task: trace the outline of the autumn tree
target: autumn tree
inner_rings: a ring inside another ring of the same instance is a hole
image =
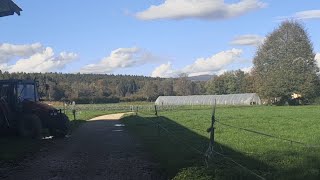
[[[150,82],[147,82],[142,90],[143,94],[145,97],[147,101],[155,101],[159,95],[158,92],[158,88],[157,84],[152,81],[148,81]]]
[[[253,70],[253,74],[255,77],[255,83],[256,89],[261,96],[265,98],[284,97],[288,97],[293,93],[297,93],[302,94],[303,97],[308,98],[312,98],[316,96],[318,82],[316,73],[318,72],[315,59],[315,55],[312,44],[304,27],[299,23],[295,21],[286,21],[281,24],[279,28],[275,29],[272,33],[268,35],[264,43],[258,50],[253,61],[254,66]]]
[[[176,79],[174,85],[174,90],[176,94],[176,95],[181,96],[191,95],[192,94],[191,85],[191,81],[188,80],[188,75],[183,73],[178,76],[180,77]]]

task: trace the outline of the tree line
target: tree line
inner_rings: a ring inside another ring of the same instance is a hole
[[[154,101],[159,96],[176,96],[187,95],[210,94],[215,94],[244,93],[251,87],[247,87],[244,83],[249,77],[249,74],[246,74],[240,70],[236,71],[228,72],[220,76],[215,76],[209,81],[190,81],[187,76],[182,75],[178,78],[155,78],[142,76],[122,75],[92,74],[81,74],[45,73],[16,73],[0,72],[0,79],[36,79],[39,83],[39,92],[42,99],[56,101],[75,101],[79,103],[103,103],[125,101]]]

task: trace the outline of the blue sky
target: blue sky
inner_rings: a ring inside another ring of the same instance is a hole
[[[39,71],[44,72],[49,71],[68,72],[128,74],[169,77],[175,76],[180,73],[187,73],[191,75],[206,74],[218,74],[227,70],[238,69],[248,70],[252,65],[252,61],[257,45],[262,42],[264,37],[278,26],[281,20],[287,18],[300,20],[307,29],[314,46],[315,53],[320,53],[320,1],[316,0],[303,1],[299,0],[224,0],[141,0],[137,1],[127,0],[108,1],[102,0],[94,0],[84,3],[74,0],[63,1],[23,0],[14,0],[23,10],[20,17],[16,15],[0,18],[0,66],[1,70],[30,72]]]

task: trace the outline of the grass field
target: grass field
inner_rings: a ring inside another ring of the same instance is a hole
[[[168,173],[168,176],[177,179],[259,179],[246,170],[218,155],[214,156],[209,168],[204,167],[204,157],[196,152],[194,148],[202,152],[207,149],[209,141],[209,135],[206,131],[210,126],[211,112],[211,108],[207,107],[195,107],[187,109],[183,108],[159,112],[160,118],[153,116],[151,112],[141,112],[138,117],[134,116],[126,117],[123,121],[131,131],[139,136],[151,154],[155,162],[159,163],[161,169]],[[240,163],[255,173],[267,179],[320,179],[320,147],[306,147],[302,145],[289,142],[229,127],[216,123],[216,130],[215,137],[216,141],[215,148],[216,151],[225,155]],[[217,107],[216,112],[216,119],[226,124],[249,129],[280,137],[302,142],[306,144],[320,146],[320,106],[298,106],[294,107],[290,106],[279,107],[275,106],[256,106],[254,107]],[[173,135],[169,134],[163,130],[158,130],[157,126],[154,122],[158,123],[163,127],[167,128]]]

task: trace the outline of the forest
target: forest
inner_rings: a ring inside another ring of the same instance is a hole
[[[0,79],[36,79],[39,83],[39,91],[42,99],[54,101],[75,101],[79,103],[111,103],[123,101],[125,102],[132,101],[154,101],[158,96],[163,95],[167,96],[180,95],[211,94],[227,94],[253,92],[251,78],[249,74],[239,70],[227,72],[219,76],[215,75],[208,81],[190,81],[186,74],[176,78],[156,78],[140,76],[124,75],[90,74],[86,74],[40,73],[16,73],[0,72]]]

